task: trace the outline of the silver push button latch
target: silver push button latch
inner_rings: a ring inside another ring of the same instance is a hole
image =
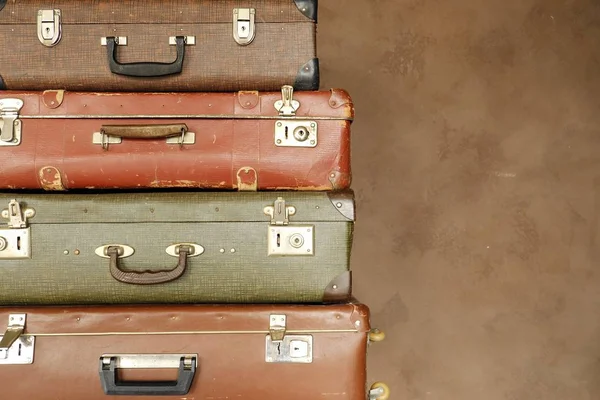
[[[313,339],[311,335],[290,335],[286,334],[286,327],[287,319],[286,315],[280,314],[270,314],[269,334],[266,337],[266,350],[265,361],[268,363],[311,363],[313,354],[312,348],[313,346]]]
[[[233,35],[235,42],[243,46],[248,45],[255,39],[255,9],[251,8],[237,8],[233,10]]]
[[[28,208],[23,210],[19,202],[14,199],[10,201],[7,209],[2,210],[0,214],[2,218],[8,219],[8,224],[6,228],[0,228],[0,260],[5,259],[26,259],[31,258],[31,250],[30,227],[27,226],[27,219],[32,218],[35,214],[35,210]]]
[[[272,206],[268,206],[263,209],[264,214],[271,217],[271,222],[268,228],[268,256],[309,256],[314,255],[314,225],[289,225],[289,217],[296,214],[296,208],[292,206],[287,206],[285,200],[279,196]]]
[[[317,130],[318,126],[316,121],[309,120],[287,119],[283,119],[275,121],[275,136],[274,134],[275,145],[279,147],[307,147],[311,148],[317,146]],[[294,91],[292,86],[286,85],[282,87],[282,100],[276,101],[274,105],[280,116],[287,117],[294,117],[300,106],[300,102],[293,99],[293,95]]]
[[[14,98],[5,98],[0,100],[0,146],[15,146],[20,144],[21,140],[21,121],[18,119],[20,111],[24,104],[23,100]]]
[[[37,32],[39,41],[45,46],[52,47],[58,44],[61,38],[62,31],[61,22],[61,11],[58,9],[46,9],[38,11],[37,22]]]

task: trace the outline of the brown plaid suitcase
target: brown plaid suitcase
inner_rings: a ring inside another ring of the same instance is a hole
[[[6,321],[8,326],[0,344],[0,379],[3,383],[2,399],[73,400],[103,400],[114,395],[129,396],[137,400],[162,399],[256,399],[274,397],[290,400],[344,400],[387,399],[390,393],[385,384],[377,383],[367,389],[366,362],[367,344],[383,339],[383,333],[369,328],[369,308],[357,303],[336,305],[243,305],[87,307],[0,308],[0,321]]]
[[[317,0],[153,0],[149,1],[129,0],[0,0],[0,88],[11,90],[57,89],[91,91],[209,91],[276,90],[285,84],[293,85],[296,90],[317,90],[319,85],[319,70],[316,47]]]

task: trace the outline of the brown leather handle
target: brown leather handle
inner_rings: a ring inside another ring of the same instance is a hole
[[[100,132],[106,135],[124,138],[147,139],[155,139],[166,138],[184,135],[188,130],[187,124],[163,124],[161,125],[103,125]]]
[[[134,271],[126,272],[119,268],[119,256],[122,255],[123,247],[115,246],[108,247],[106,254],[110,257],[109,267],[112,277],[118,281],[124,283],[140,285],[149,285],[169,282],[177,279],[183,275],[187,267],[187,258],[193,251],[192,247],[183,245],[179,247],[179,257],[177,266],[170,270],[134,272]]]

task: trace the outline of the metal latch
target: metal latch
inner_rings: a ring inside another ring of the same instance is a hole
[[[35,210],[29,209],[22,210],[20,204],[14,199],[9,202],[8,209],[4,209],[0,214],[3,218],[9,219],[7,228],[0,229],[0,259],[24,259],[31,258],[31,248],[30,229],[27,225],[27,219],[32,218],[35,214]]]
[[[282,94],[282,99],[275,102],[274,106],[281,116],[294,116],[296,112],[300,106],[300,102],[293,99],[293,95],[294,91],[293,86],[288,85],[284,85],[281,90]]]
[[[61,24],[61,13],[60,9],[46,9],[38,11],[37,22],[38,40],[45,46],[52,47],[58,44],[61,38],[62,31]]]
[[[0,341],[0,365],[5,364],[31,364],[33,361],[34,345],[35,337],[31,336],[23,336],[26,319],[26,314],[10,314],[7,328]]]
[[[14,98],[5,98],[0,100],[0,146],[15,146],[20,144],[21,140],[21,121],[18,119],[20,111],[24,104],[23,100]]]
[[[233,35],[235,42],[241,45],[248,45],[255,39],[255,8],[235,8],[233,11]]]
[[[286,315],[280,314],[270,314],[269,334],[266,337],[266,348],[265,361],[269,363],[312,363],[312,355],[313,339],[311,335],[286,335]]]
[[[317,121],[290,119],[288,120],[279,120],[275,122],[275,132],[274,137],[275,145],[279,147],[317,147]],[[294,90],[292,86],[286,85],[282,87],[282,100],[276,101],[274,106],[281,116],[295,116],[296,112],[300,106],[299,101],[293,99],[293,94]]]
[[[267,238],[268,244],[268,256],[284,256],[288,255],[301,256],[307,256],[314,255],[314,225],[289,225],[289,216],[296,214],[296,208],[292,206],[287,206],[285,201],[282,197],[278,197],[273,206],[268,206],[263,209],[264,213],[271,217],[271,222],[268,228]]]

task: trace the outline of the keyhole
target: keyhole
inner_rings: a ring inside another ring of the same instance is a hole
[[[278,232],[277,237],[277,247],[281,247],[281,236]]]
[[[281,343],[278,343],[277,346],[277,350],[279,355],[281,355]]]
[[[50,32],[50,28],[48,27],[46,27],[46,33],[49,34]]]
[[[23,344],[19,343],[18,348],[18,356],[21,356],[22,352],[22,345]]]
[[[17,238],[17,249],[20,250],[21,250],[21,238],[19,235]]]
[[[242,26],[241,29],[243,31],[247,30],[246,29],[245,26]]]
[[[288,139],[288,135],[289,129],[287,125],[285,128],[285,136],[286,140]]]

